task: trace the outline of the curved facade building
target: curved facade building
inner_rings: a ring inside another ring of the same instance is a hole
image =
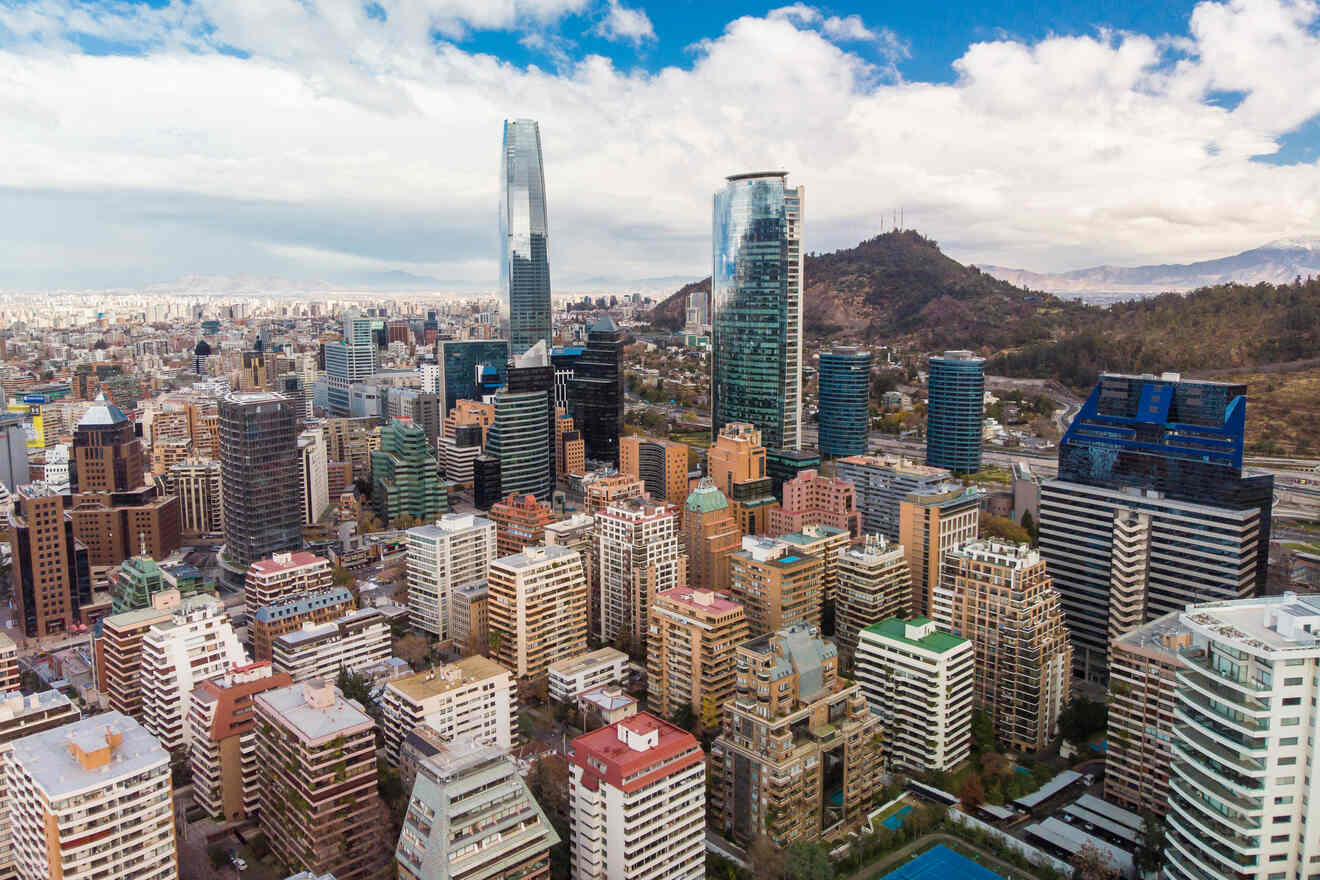
[[[864,455],[867,450],[869,419],[869,387],[872,358],[869,350],[852,347],[844,347],[821,353],[819,360],[819,390],[818,447],[821,454],[838,457]]]
[[[712,334],[712,431],[715,436],[728,423],[750,423],[760,430],[764,445],[774,449],[797,449],[801,446],[802,298],[803,257],[801,248],[803,187],[788,188],[785,171],[730,176],[725,189],[715,195],[713,217]]]
[[[521,354],[542,338],[549,348],[552,342],[550,283],[547,252],[548,232],[544,175],[538,122],[524,119],[505,122],[500,167],[501,307],[508,322],[510,355]]]
[[[957,473],[973,473],[980,470],[982,445],[982,418],[984,407],[984,360],[968,351],[948,351],[941,357],[931,357],[929,361],[926,465],[946,468]]]

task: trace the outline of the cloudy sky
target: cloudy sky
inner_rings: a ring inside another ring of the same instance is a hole
[[[727,0],[202,0],[160,3],[0,0],[0,288],[137,286],[194,274],[253,273],[344,282],[404,271],[456,284],[494,287],[496,280],[497,158],[504,117],[539,119],[547,169],[553,278],[561,291],[592,280],[700,276],[709,272],[711,195],[729,172],[781,168],[806,186],[807,249],[832,251],[883,230],[894,209],[960,260],[1054,271],[1105,262],[1183,261],[1232,253],[1275,238],[1320,235],[1320,7],[1310,0],[969,2],[766,6]]]

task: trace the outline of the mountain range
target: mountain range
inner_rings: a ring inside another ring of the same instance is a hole
[[[1320,237],[1277,240],[1231,256],[1185,264],[1164,264],[1127,267],[1105,265],[1058,273],[1040,273],[1027,270],[988,265],[978,267],[985,273],[1020,287],[1067,296],[1089,293],[1126,294],[1138,296],[1170,292],[1182,292],[1225,283],[1252,284],[1262,283],[1287,284],[1297,279],[1320,275]]]

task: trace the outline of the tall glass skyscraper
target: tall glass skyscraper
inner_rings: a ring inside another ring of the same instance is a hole
[[[577,428],[582,432],[587,459],[619,465],[619,439],[623,432],[624,408],[624,373],[622,363],[624,333],[607,313],[590,328],[587,347],[575,361],[573,378],[568,383],[568,404]]]
[[[942,467],[958,473],[973,473],[980,470],[982,446],[982,422],[984,407],[984,360],[968,351],[946,351],[942,357],[931,357],[929,361],[926,451],[926,463],[931,466]]]
[[[853,347],[842,347],[820,353],[819,371],[818,447],[822,455],[840,457],[866,454],[867,449],[869,422],[870,376],[872,358],[869,350]]]
[[[725,188],[714,196],[713,226],[712,325],[712,430],[715,437],[726,423],[750,423],[761,431],[763,445],[776,449],[801,448],[802,303],[803,257],[801,248],[803,187],[788,188],[786,171],[731,175]]]
[[[548,347],[552,344],[551,293],[547,251],[548,233],[545,187],[539,129],[536,120],[505,120],[500,169],[501,307],[508,322],[511,355],[520,355],[542,338]]]
[[[455,407],[459,399],[481,400],[507,383],[508,364],[510,359],[509,344],[506,340],[441,340],[436,345],[439,370],[439,389],[443,396],[441,403],[442,417]]]

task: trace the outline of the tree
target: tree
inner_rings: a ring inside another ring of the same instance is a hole
[[[1061,712],[1059,720],[1059,729],[1062,736],[1070,741],[1078,743],[1085,741],[1093,734],[1106,729],[1108,709],[1104,703],[1093,701],[1084,697],[1077,697]]]
[[[830,861],[827,847],[819,842],[798,841],[790,845],[784,853],[785,877],[789,880],[834,880],[834,871]]]
[[[995,744],[993,721],[987,712],[979,708],[973,710],[971,722],[971,730],[973,745],[973,752],[978,755],[987,752],[993,751]]]
[[[1031,535],[1027,530],[1010,519],[1005,517],[1001,517],[985,512],[981,512],[979,520],[979,532],[982,537],[996,538],[1020,544],[1031,544]]]
[[[973,810],[980,805],[985,802],[986,794],[980,777],[974,774],[968,774],[958,791],[959,798],[965,809],[969,811]]]
[[[670,721],[676,726],[682,729],[695,732],[697,727],[695,714],[689,703],[683,703],[670,715]]]
[[[1142,836],[1134,856],[1134,861],[1139,872],[1144,875],[1158,871],[1163,867],[1165,843],[1165,828],[1162,818],[1148,810],[1143,816]]]
[[[1039,527],[1030,511],[1024,511],[1021,520],[1021,526],[1029,535],[1033,546],[1037,546],[1039,539]]]
[[[430,646],[426,639],[420,636],[413,634],[398,640],[394,645],[394,654],[408,662],[413,669],[418,669],[430,656]]]
[[[762,834],[755,838],[747,850],[747,861],[752,875],[760,880],[783,880],[784,876],[785,862],[783,853],[768,836]]]
[[[346,568],[339,566],[332,568],[332,584],[336,586],[348,586],[356,581],[356,576]]]
[[[1114,867],[1108,855],[1092,844],[1083,845],[1074,856],[1071,862],[1074,867],[1074,880],[1117,880],[1119,873],[1118,869]]]
[[[341,667],[339,674],[336,681],[336,685],[346,699],[354,700],[366,707],[371,701],[371,691],[370,682],[360,673],[350,671]]]

